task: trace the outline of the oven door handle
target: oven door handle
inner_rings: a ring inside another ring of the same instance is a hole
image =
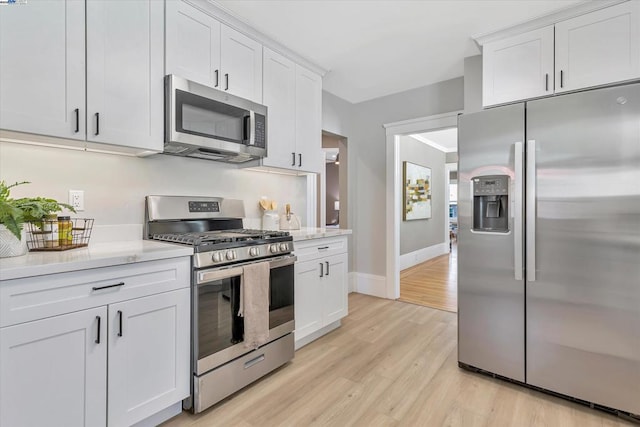
[[[199,272],[197,276],[198,280],[197,279],[198,284],[234,277],[243,275],[243,267],[237,267],[235,268],[228,268],[219,270],[215,270],[203,271]]]
[[[238,266],[216,270],[207,270],[198,272],[197,279],[197,284],[201,284],[209,282],[243,275],[243,266],[255,263],[254,261],[250,263],[246,263]],[[285,256],[287,257],[277,258],[269,262],[270,269],[282,267],[294,264],[297,260],[297,256]],[[265,262],[263,261],[255,261],[258,262]]]

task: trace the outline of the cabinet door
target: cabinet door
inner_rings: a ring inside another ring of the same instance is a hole
[[[296,98],[295,91],[296,77],[295,64],[281,55],[267,48],[264,48],[264,63],[263,100],[268,109],[268,157],[263,159],[264,165],[268,166],[294,169],[297,165],[297,160],[295,156],[295,126]]]
[[[640,1],[630,1],[621,4],[587,14],[556,24],[556,93],[632,79],[640,77]]]
[[[295,310],[295,339],[298,340],[324,327],[322,321],[323,307],[322,299],[323,297],[322,289],[320,286],[320,279],[322,259],[303,262],[296,262],[295,267],[294,310]]]
[[[127,301],[122,303],[109,305],[109,357],[108,362],[109,384],[108,399],[109,403],[108,418],[110,426],[131,425],[156,413],[181,400],[189,395],[190,351],[190,288],[178,290]]]
[[[164,120],[163,112],[164,92],[164,2],[152,0],[130,0],[125,2],[117,1],[87,1],[87,140],[159,152],[163,150]]]
[[[0,425],[16,427],[25,426],[106,426],[106,366],[107,352],[106,321],[107,311],[106,307],[91,309],[53,317],[43,320],[25,323],[0,329],[0,420]]]
[[[302,154],[302,159],[298,158],[299,169],[309,172],[320,173],[322,168],[322,164],[323,158],[321,144],[322,122],[322,78],[318,75],[300,66],[296,65],[296,123],[295,127],[296,137],[296,147],[297,155]]]
[[[325,274],[321,281],[322,291],[323,291],[324,311],[323,316],[325,325],[332,323],[344,317],[348,314],[348,285],[347,281],[348,267],[348,258],[346,253],[325,258]]]
[[[553,94],[554,84],[553,80],[554,70],[554,26],[549,26],[543,28],[493,42],[485,44],[483,48],[483,106],[495,105]]]
[[[45,135],[85,140],[85,6],[83,1],[34,1],[19,5],[0,5],[0,128]]]
[[[237,96],[262,104],[262,45],[254,40],[221,23],[221,65],[222,69],[221,84],[222,89]]]
[[[166,74],[174,74],[189,80],[220,89],[220,23],[211,16],[180,0],[167,0],[166,7]]]

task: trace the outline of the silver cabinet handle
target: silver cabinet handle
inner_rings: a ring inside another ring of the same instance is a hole
[[[527,160],[526,183],[527,187],[526,206],[526,255],[527,259],[526,272],[528,281],[533,282],[536,280],[536,244],[535,240],[536,236],[536,161],[536,144],[535,140],[529,140],[527,144]]]
[[[319,277],[321,278],[324,277],[324,273],[323,268],[324,270],[324,265],[323,263],[319,263],[320,267],[320,273]]]
[[[329,276],[329,262],[327,261],[325,262],[326,266],[326,276]]]
[[[514,272],[515,280],[523,280],[523,273],[523,214],[522,210],[523,204],[523,149],[522,142],[517,142],[514,144],[515,156],[514,158],[515,162],[514,199],[515,203],[514,216]]]
[[[549,89],[549,75],[547,72],[545,75],[545,91],[548,91]]]
[[[227,73],[225,73],[225,90],[226,92],[229,88],[229,74]]]
[[[560,87],[563,88],[563,70],[560,70]]]

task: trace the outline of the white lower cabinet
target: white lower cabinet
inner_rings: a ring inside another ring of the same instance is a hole
[[[0,329],[0,425],[16,427],[49,426],[106,426],[107,354],[107,307],[98,307],[90,309]]]
[[[130,426],[151,416],[189,396],[190,350],[190,259],[186,257],[27,278],[0,282],[0,302],[6,315],[0,321],[0,426],[22,427],[43,426]],[[78,301],[87,308],[77,312]],[[17,315],[26,308],[29,317]]]
[[[189,373],[188,369],[190,352],[189,318],[190,290],[186,288],[170,292],[110,305],[108,310],[109,321],[108,370],[109,374],[108,413],[108,426],[129,426],[152,415],[189,395]]]
[[[348,261],[346,237],[318,239],[294,243],[295,252],[298,257],[298,261],[295,266],[295,337],[297,348],[331,330],[331,326],[340,326],[337,322],[348,314]]]

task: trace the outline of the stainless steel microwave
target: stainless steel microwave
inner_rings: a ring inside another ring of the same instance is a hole
[[[184,156],[235,163],[240,163],[267,156],[267,107],[213,88],[184,79],[174,75],[166,75],[165,80],[165,137],[164,154]]]

